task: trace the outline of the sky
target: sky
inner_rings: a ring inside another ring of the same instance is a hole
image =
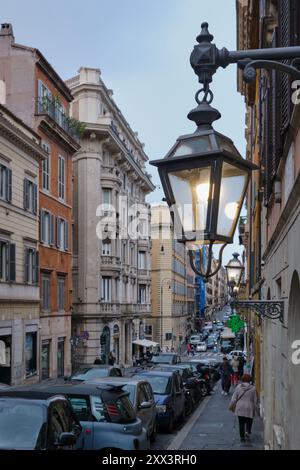
[[[0,21],[13,23],[15,42],[38,48],[64,80],[76,74],[80,66],[100,68],[105,84],[114,91],[114,99],[133,129],[139,133],[140,140],[145,143],[145,150],[150,160],[164,157],[179,135],[195,131],[195,125],[185,117],[195,105],[194,96],[200,85],[188,61],[203,21],[207,21],[215,42],[219,48],[226,47],[230,50],[236,50],[236,25],[235,0],[58,0],[46,0],[42,3],[38,0],[9,0],[1,4]],[[213,126],[232,139],[243,156],[245,152],[244,124],[245,118],[244,98],[237,92],[235,64],[218,70],[211,85],[214,95],[213,105],[221,112],[222,118]],[[163,197],[156,169],[149,166],[148,170],[153,176],[153,181],[157,188],[148,198],[149,202],[158,202]],[[224,258],[226,263],[234,251],[243,252],[236,242],[225,249]]]

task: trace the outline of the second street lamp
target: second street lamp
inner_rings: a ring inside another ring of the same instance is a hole
[[[239,253],[233,253],[233,257],[228,263],[225,267],[227,275],[227,281],[228,285],[230,288],[230,293],[232,297],[239,287],[244,269],[244,267],[240,260],[238,259],[239,255]]]

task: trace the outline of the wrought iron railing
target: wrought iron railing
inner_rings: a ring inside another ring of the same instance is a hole
[[[80,138],[80,134],[74,127],[73,121],[62,111],[60,104],[46,97],[39,97],[36,101],[36,114],[41,115],[46,114],[54,121],[71,137],[78,142]]]

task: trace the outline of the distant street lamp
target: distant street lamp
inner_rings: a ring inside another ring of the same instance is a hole
[[[240,260],[238,259],[239,255],[239,253],[233,253],[232,258],[225,267],[227,275],[227,282],[229,289],[231,297],[238,293],[239,288],[242,277],[243,271],[244,271],[244,267]]]

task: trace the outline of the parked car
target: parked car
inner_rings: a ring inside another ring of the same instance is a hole
[[[242,357],[245,359],[246,359],[247,355],[246,351],[238,350],[234,350],[230,351],[227,355],[227,356],[230,361],[233,357],[233,356]]]
[[[231,341],[227,340],[223,340],[221,343],[221,352],[225,354],[227,354],[234,350],[234,346]]]
[[[0,450],[51,450],[83,448],[83,437],[82,428],[71,407],[68,401],[64,396],[56,395],[51,397],[37,394],[36,392],[15,391],[10,390],[0,392]]]
[[[206,342],[201,342],[197,344],[196,347],[196,352],[205,352],[207,351],[207,347]]]
[[[151,442],[155,440],[157,431],[156,420],[156,408],[154,394],[151,386],[148,381],[141,379],[136,379],[129,377],[111,377],[107,378],[94,379],[93,382],[100,384],[106,384],[116,386],[120,385],[123,389],[129,393],[129,398],[135,410],[137,416],[141,421],[143,426],[146,430]]]
[[[208,350],[209,349],[210,349],[214,347],[217,343],[217,342],[215,338],[209,337],[206,342]]]
[[[185,407],[186,415],[189,415],[193,410],[197,404],[206,393],[206,389],[204,390],[205,385],[205,381],[197,377],[194,373],[192,368],[189,363],[181,364],[175,365],[163,365],[159,366],[156,370],[169,371],[177,370],[181,377],[185,391]]]
[[[175,353],[162,353],[160,354],[152,357],[151,362],[153,364],[176,364],[180,362],[180,356],[179,356]]]
[[[156,405],[157,415],[156,415],[158,427],[171,432],[173,431],[175,423],[179,421],[184,421],[185,417],[185,394],[182,381],[178,371],[166,371],[152,370],[150,371],[140,372],[139,374],[133,375],[133,377],[148,381],[153,389]]]
[[[222,322],[217,322],[216,326],[216,330],[218,331],[222,331],[224,328],[224,326]]]
[[[78,381],[85,381],[90,380],[95,378],[108,377],[122,377],[122,372],[120,368],[116,366],[98,365],[94,365],[96,366],[91,366],[83,368],[76,373],[70,377],[65,377],[65,380]]]
[[[6,384],[2,383],[0,383],[0,392],[2,390],[6,390],[10,388],[10,386]]]
[[[199,335],[191,335],[190,340],[191,341],[189,341],[191,345],[197,345],[200,341],[201,343],[202,335],[198,334]]]
[[[66,396],[73,410],[83,429],[84,435],[83,450],[97,450],[109,448],[124,450],[137,450],[141,449],[146,450],[149,448],[149,439],[140,419],[136,415],[135,411],[129,399],[129,393],[123,389],[122,385],[111,385],[99,384],[91,382],[84,383],[80,382],[69,382],[59,385],[52,385],[48,382],[42,382],[42,383],[26,387],[22,386],[23,391],[19,393],[36,393],[42,396],[46,399],[58,394]]]

